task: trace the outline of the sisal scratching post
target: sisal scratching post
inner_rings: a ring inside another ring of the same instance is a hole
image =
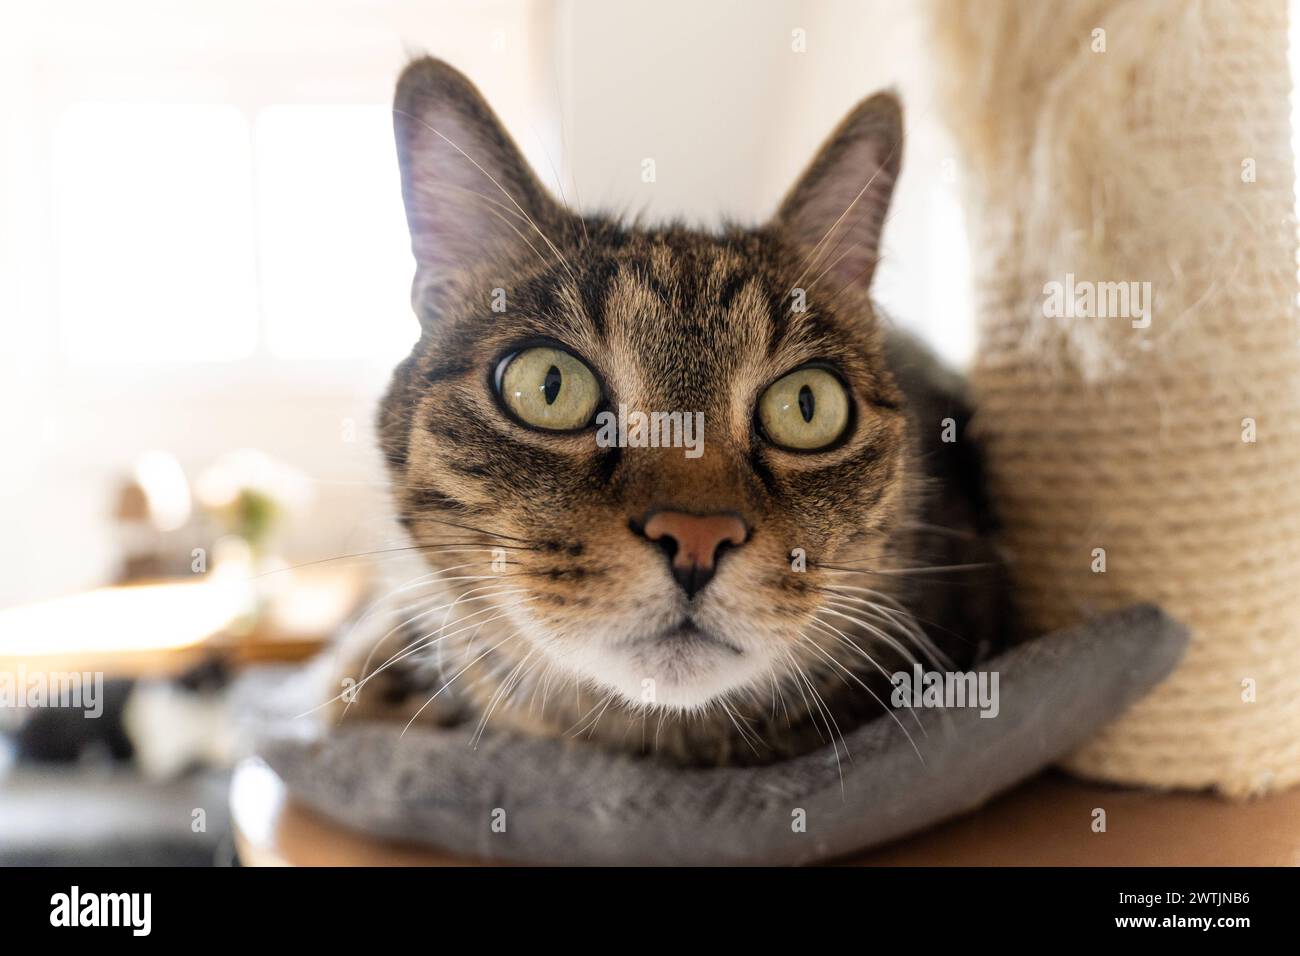
[[[1116,782],[1250,794],[1300,782],[1300,346],[1285,0],[1189,2],[1135,0],[1029,4],[1020,0],[935,0],[934,17],[944,105],[957,140],[968,199],[980,343],[972,375],[977,433],[987,448],[996,502],[1005,521],[1020,609],[1032,632],[1047,631],[1134,600],[1154,600],[1194,630],[1188,655],[1171,678],[1065,762],[1077,774]]]

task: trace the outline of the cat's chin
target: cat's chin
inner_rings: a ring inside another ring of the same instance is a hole
[[[765,678],[769,668],[762,655],[739,647],[722,638],[685,624],[644,638],[621,643],[615,648],[602,648],[597,654],[585,655],[579,665],[585,676],[622,697],[625,702],[636,707],[689,711],[697,710],[726,695]]]

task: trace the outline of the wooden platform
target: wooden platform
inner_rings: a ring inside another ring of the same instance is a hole
[[[1300,790],[1235,803],[1205,794],[1166,794],[1085,784],[1054,772],[1033,780],[975,812],[914,837],[839,862],[850,865],[1231,866],[1261,865],[1300,866]],[[478,864],[431,850],[369,838],[348,830],[293,802],[274,773],[259,761],[247,761],[237,769],[232,785],[232,818],[239,856],[244,865],[357,866],[453,866]],[[1106,832],[1093,831],[1094,808],[1106,810]]]

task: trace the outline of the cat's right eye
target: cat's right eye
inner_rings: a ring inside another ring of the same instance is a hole
[[[763,432],[771,442],[784,449],[796,451],[817,451],[832,445],[844,432],[849,423],[850,407],[847,389],[837,377],[821,367],[809,366],[789,373],[768,387],[759,399],[757,413]]]
[[[535,428],[554,431],[573,431],[591,424],[602,399],[602,389],[594,373],[584,363],[568,352],[554,347],[541,346],[525,349],[505,357],[498,365],[495,378],[498,393],[507,410],[522,423]]]

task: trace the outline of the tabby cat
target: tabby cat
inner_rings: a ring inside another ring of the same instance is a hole
[[[401,600],[386,634],[355,639],[339,679],[355,685],[337,711],[346,718],[387,716],[574,737],[693,765],[766,761],[826,745],[889,706],[887,675],[912,664],[964,668],[989,649],[1003,604],[959,382],[915,343],[888,329],[867,296],[901,153],[902,109],[893,94],[872,95],[842,120],[766,226],[705,232],[674,224],[649,229],[566,209],[546,192],[474,85],[444,62],[422,58],[399,78],[394,113],[403,192],[417,266],[413,295],[421,339],[395,372],[377,421],[399,517],[423,563],[422,574],[394,593]],[[696,421],[703,427],[693,451],[682,435]]]

